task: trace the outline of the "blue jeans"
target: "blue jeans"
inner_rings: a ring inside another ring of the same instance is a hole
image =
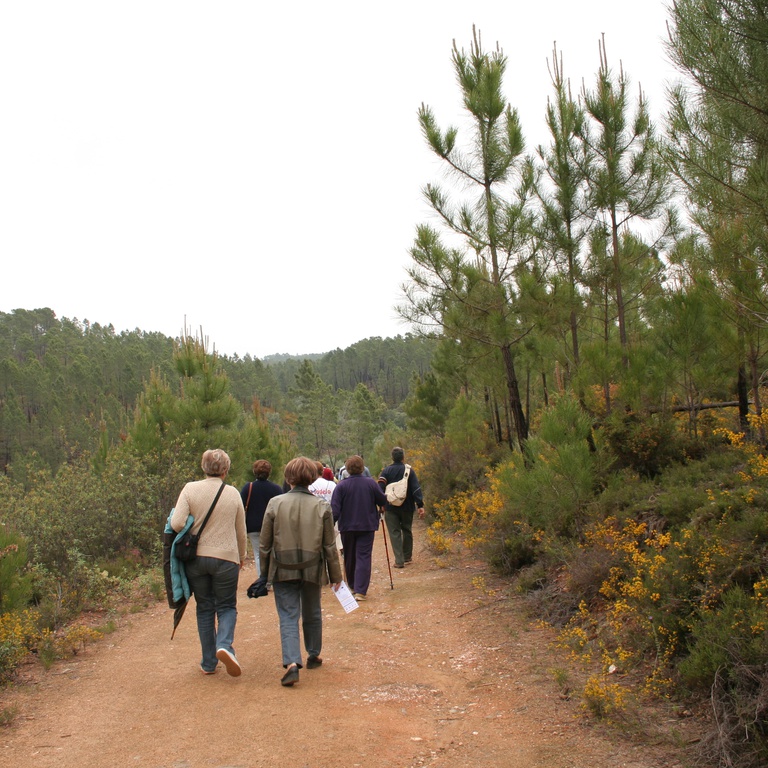
[[[301,617],[304,645],[308,656],[319,656],[322,646],[321,585],[312,583],[297,581],[273,582],[274,599],[279,619],[282,651],[282,659],[284,668],[295,662],[299,668],[303,667],[299,634],[299,618]]]
[[[257,577],[258,579],[261,575],[259,550],[260,542],[260,531],[249,531],[248,534],[253,550]]]
[[[202,651],[201,667],[206,671],[213,671],[218,663],[215,652],[222,647],[234,654],[233,643],[237,614],[237,591],[240,569],[239,564],[215,558],[199,556],[185,565],[188,582],[195,597],[198,630]]]

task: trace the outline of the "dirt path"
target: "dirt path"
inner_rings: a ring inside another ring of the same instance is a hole
[[[548,631],[530,628],[516,602],[476,589],[471,580],[484,572],[481,563],[462,558],[443,568],[420,545],[425,529],[417,527],[416,563],[393,573],[395,588],[391,590],[382,540],[374,548],[374,575],[368,602],[347,616],[329,591],[324,593],[324,666],[315,670],[302,670],[298,686],[282,688],[277,618],[272,598],[248,599],[244,590],[254,577],[253,567],[243,571],[235,647],[244,672],[240,678],[228,677],[221,666],[217,675],[203,676],[198,668],[199,648],[192,605],[171,642],[171,613],[163,603],[124,619],[118,631],[36,678],[36,682],[4,693],[2,706],[17,705],[19,714],[12,726],[0,729],[0,766],[11,768],[123,768],[237,768],[269,766],[391,768],[497,766],[516,768],[673,768],[683,765],[667,748],[636,747],[609,730],[594,729],[580,716],[577,702],[562,700],[549,670],[558,663],[548,652]]]

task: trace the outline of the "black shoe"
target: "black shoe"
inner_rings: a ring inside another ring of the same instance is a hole
[[[314,669],[322,665],[323,661],[321,657],[317,656],[310,655],[307,659],[307,663],[306,665],[307,669]]]
[[[394,567],[397,568],[403,568],[405,567],[404,564],[401,564],[395,563]]]
[[[408,564],[412,564],[413,561],[412,558],[408,558],[410,559],[407,559],[403,562],[407,565]]]
[[[293,684],[299,681],[299,671],[298,666],[292,665],[294,666],[290,666],[284,675],[281,679],[281,685],[288,687],[293,686]]]

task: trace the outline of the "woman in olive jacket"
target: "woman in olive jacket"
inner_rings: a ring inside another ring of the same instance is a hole
[[[316,463],[307,457],[298,457],[287,464],[284,475],[292,490],[270,500],[265,513],[260,536],[260,554],[262,577],[272,584],[280,626],[283,667],[287,670],[280,681],[283,686],[291,686],[298,681],[302,660],[299,632],[299,619],[301,623],[308,670],[321,665],[322,633],[321,587],[330,582],[335,592],[343,578],[337,549],[331,509],[328,502],[310,492],[307,487],[317,478]]]

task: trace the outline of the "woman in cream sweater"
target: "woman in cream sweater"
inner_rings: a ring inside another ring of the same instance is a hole
[[[233,643],[237,614],[237,592],[239,572],[244,563],[247,550],[247,540],[244,509],[240,493],[234,486],[224,485],[230,466],[230,458],[224,450],[214,449],[203,453],[201,466],[206,476],[204,480],[187,483],[182,490],[171,517],[171,527],[177,532],[183,529],[190,514],[195,518],[191,531],[197,534],[217,493],[223,484],[222,492],[211,513],[200,538],[195,559],[185,563],[186,576],[195,598],[198,631],[202,650],[201,670],[206,674],[213,674],[220,660],[232,676],[241,675],[241,669],[234,652]]]

